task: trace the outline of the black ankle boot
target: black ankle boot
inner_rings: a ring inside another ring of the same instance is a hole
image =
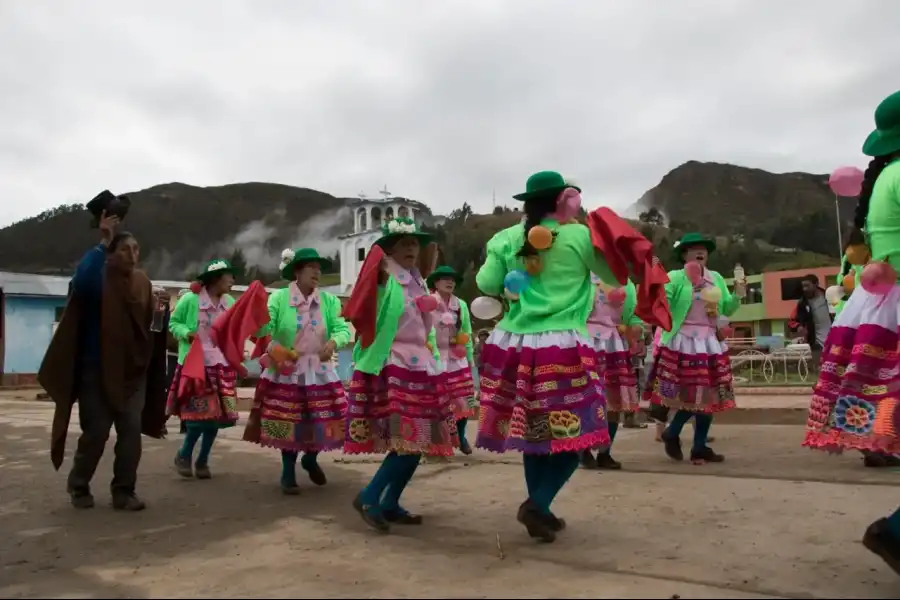
[[[524,502],[519,508],[517,516],[517,520],[525,526],[530,537],[539,541],[546,543],[550,543],[554,542],[556,538],[555,527],[551,524],[551,520],[545,515],[541,514],[536,505],[529,499]]]
[[[708,446],[704,446],[701,450],[691,450],[691,462],[695,464],[720,463],[726,460],[724,456],[716,453],[710,448]]]
[[[672,459],[678,461],[682,461],[684,457],[679,436],[671,436],[664,432],[662,435],[662,441],[663,441],[666,454]]]
[[[566,522],[564,519],[557,517],[554,513],[550,512],[547,516],[547,520],[549,527],[555,532],[560,532],[566,529]]]
[[[622,464],[614,459],[611,455],[609,450],[598,453],[596,462],[598,469],[607,470],[622,470]]]
[[[583,451],[580,458],[581,466],[586,469],[592,470],[597,468],[598,464],[597,460],[593,455],[590,449],[588,449]]]
[[[887,519],[883,518],[876,521],[869,526],[866,531],[863,538],[863,545],[872,552],[880,557],[895,573],[900,574],[900,541],[891,532],[888,526]]]
[[[893,455],[887,454],[883,454],[872,452],[864,452],[864,466],[871,468],[879,468],[900,466],[900,459]]]

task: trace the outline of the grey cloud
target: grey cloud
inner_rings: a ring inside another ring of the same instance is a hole
[[[245,180],[279,181],[349,196],[388,185],[393,192],[421,199],[443,213],[467,201],[480,210],[489,210],[492,188],[504,204],[534,169],[557,168],[581,182],[589,203],[627,207],[672,168],[689,159],[731,162],[778,171],[826,171],[843,164],[864,164],[858,148],[871,127],[873,106],[896,88],[900,62],[896,34],[900,4],[873,0],[797,0],[789,3],[766,0],[591,2],[584,0],[483,0],[423,3],[406,0],[386,2],[159,2],[143,5],[88,0],[51,12],[38,3],[4,3],[0,8],[0,131],[0,221],[7,222],[64,201],[84,200],[103,187],[127,191],[175,179],[205,186]]]

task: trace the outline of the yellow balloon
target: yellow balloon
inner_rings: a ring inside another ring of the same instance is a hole
[[[871,256],[870,248],[865,244],[854,244],[849,246],[845,251],[845,255],[850,265],[862,265],[866,264]]]
[[[852,293],[855,288],[855,275],[851,272],[844,276],[842,282],[842,286],[846,293]]]
[[[553,236],[551,231],[546,227],[538,225],[531,228],[528,234],[528,242],[537,250],[546,250],[553,244]]]
[[[709,303],[718,303],[722,295],[720,290],[717,286],[705,287],[700,293],[700,296],[703,301]]]

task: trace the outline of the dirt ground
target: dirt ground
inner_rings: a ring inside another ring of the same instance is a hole
[[[59,473],[53,471],[48,454],[51,404],[0,399],[0,598],[786,598],[899,598],[900,579],[859,544],[865,525],[898,506],[898,471],[864,469],[857,455],[831,457],[800,448],[801,426],[714,425],[715,448],[729,457],[725,464],[700,467],[668,462],[649,430],[623,430],[614,450],[627,469],[617,473],[578,472],[553,507],[570,526],[552,546],[532,543],[514,517],[524,492],[519,455],[479,455],[423,464],[407,492],[404,505],[426,515],[425,525],[379,536],[366,529],[349,502],[375,469],[376,460],[327,455],[321,459],[330,483],[317,489],[303,479],[303,495],[283,497],[277,485],[280,463],[277,453],[240,442],[240,427],[227,431],[212,453],[212,481],[181,480],[170,467],[181,436],[161,441],[145,439],[139,491],[150,506],[144,513],[115,513],[106,504],[106,487],[111,476],[112,440],[95,479],[96,509],[78,512],[68,505],[64,487],[71,452]],[[70,452],[77,436],[77,423],[69,440]]]

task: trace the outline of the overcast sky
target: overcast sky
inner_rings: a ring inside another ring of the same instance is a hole
[[[866,165],[859,148],[872,127],[872,111],[882,98],[900,87],[900,1],[890,0],[381,0],[69,0],[1,0],[0,5],[0,226],[64,202],[85,202],[105,187],[121,193],[175,180],[200,186],[262,180],[315,188],[337,195],[375,194],[385,183],[392,193],[421,200],[443,214],[467,201],[480,211],[490,210],[493,188],[500,203],[521,190],[529,173],[554,168],[583,184],[586,204],[628,207],[669,170],[690,159],[727,162],[779,171],[827,172],[844,164]]]

